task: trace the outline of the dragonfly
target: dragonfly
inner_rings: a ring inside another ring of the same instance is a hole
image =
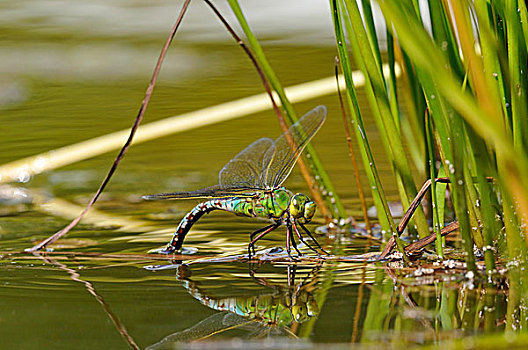
[[[162,249],[155,250],[155,253],[170,254],[181,250],[186,236],[192,227],[203,215],[215,210],[228,211],[240,216],[264,218],[272,221],[272,223],[251,233],[248,248],[248,255],[251,259],[251,253],[255,254],[255,244],[265,236],[282,225],[286,226],[286,248],[288,256],[292,259],[290,242],[299,255],[302,255],[297,246],[294,235],[311,250],[320,255],[316,249],[305,241],[299,227],[311,238],[320,251],[327,254],[305,226],[315,216],[316,204],[307,196],[301,193],[295,193],[281,186],[289,175],[303,150],[321,127],[325,120],[327,112],[326,107],[321,105],[316,107],[303,116],[279,137],[275,140],[268,138],[261,138],[250,144],[226,164],[219,172],[219,184],[193,191],[155,194],[143,196],[145,200],[206,198],[207,200],[198,204],[182,218],[169,243]]]

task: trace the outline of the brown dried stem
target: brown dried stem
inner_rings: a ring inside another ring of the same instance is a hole
[[[26,249],[30,252],[40,250],[63,236],[78,224],[78,223],[95,203],[109,182],[110,180],[131,144],[135,134],[142,120],[151,97],[166,53],[173,39],[187,9],[190,2],[190,0],[186,0],[179,15],[161,52],[156,65],[150,82],[140,108],[130,131],[130,135],[118,154],[111,167],[95,194],[81,214],[77,217],[64,228],[33,247]]]

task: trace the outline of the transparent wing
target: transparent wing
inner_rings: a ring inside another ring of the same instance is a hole
[[[264,180],[262,172],[263,166],[263,158],[267,151],[274,145],[274,141],[269,138],[261,138],[251,144],[243,150],[224,166],[219,173],[219,184],[221,188],[264,188]]]
[[[219,184],[193,191],[164,193],[142,196],[146,200],[169,199],[205,198],[240,197],[252,197],[260,190],[279,187],[288,176],[299,156],[311,139],[320,128],[326,117],[326,107],[318,106],[309,112],[300,119],[275,141],[269,138],[262,138],[249,145],[223,167],[219,173]]]
[[[289,175],[298,158],[306,146],[322,125],[326,117],[327,112],[326,107],[321,105],[313,109],[303,116],[275,141],[273,146],[269,148],[263,158],[263,168],[262,172],[264,180],[264,185],[269,188],[275,188],[281,185]]]
[[[251,197],[255,195],[255,192],[264,188],[263,183],[262,170],[263,158],[267,150],[274,145],[274,141],[269,138],[261,138],[248,146],[238,154],[223,167],[219,173],[219,184],[193,191],[188,191],[165,193],[146,195],[141,198],[149,200],[174,199],[207,198],[217,198],[238,196],[239,197]]]
[[[252,197],[258,189],[253,188],[241,187],[232,188],[226,187],[222,187],[219,185],[212,186],[193,191],[177,192],[155,194],[142,196],[143,199],[150,200],[177,199],[204,198],[208,198],[237,197]]]

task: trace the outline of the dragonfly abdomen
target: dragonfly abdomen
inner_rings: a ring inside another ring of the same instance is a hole
[[[185,237],[190,230],[193,224],[197,222],[203,215],[208,213],[214,210],[218,210],[233,211],[228,202],[232,199],[228,200],[215,199],[204,202],[198,204],[189,212],[185,216],[180,222],[176,230],[172,239],[168,244],[166,250],[170,252],[180,250],[183,244]]]
[[[223,208],[219,208],[219,209],[231,212],[237,215],[243,216],[254,217],[256,216],[253,203],[251,199],[234,197],[229,199],[221,200],[218,204]]]

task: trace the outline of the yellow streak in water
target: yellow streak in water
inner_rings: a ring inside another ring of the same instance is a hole
[[[0,167],[0,183],[7,182],[22,182],[37,174],[64,166],[96,156],[122,147],[129,135],[129,129],[119,131],[98,137],[5,164]],[[139,128],[133,142],[135,144],[219,122],[241,117],[271,109],[272,105],[266,93],[256,95],[224,103],[146,124]],[[292,103],[299,102],[337,92],[335,77],[325,78],[289,87],[285,89],[286,94]],[[359,71],[354,71],[352,75],[355,87],[360,87],[364,85],[365,81],[363,74]],[[340,88],[345,89],[344,79],[340,75],[339,80]],[[389,65],[384,65],[383,70],[386,77],[389,73]],[[396,65],[396,76],[401,74],[400,68]]]

